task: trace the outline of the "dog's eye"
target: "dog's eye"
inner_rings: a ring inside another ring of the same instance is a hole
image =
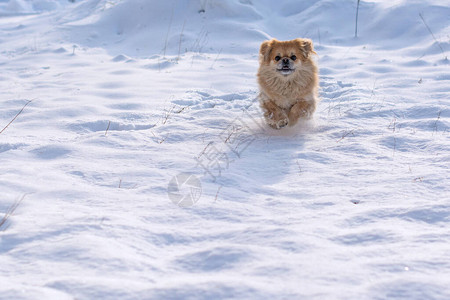
[[[295,61],[297,58],[295,55],[292,55],[291,58],[291,60]]]
[[[276,56],[275,59],[277,61],[278,61],[282,58],[280,56]]]

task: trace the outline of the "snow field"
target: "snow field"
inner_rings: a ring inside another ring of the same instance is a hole
[[[5,299],[299,299],[449,299],[449,169],[449,82],[448,63],[449,1],[361,1],[358,38],[353,38],[356,1],[187,1],[11,1],[0,1],[0,102],[0,131],[31,100],[17,118],[0,135],[0,213],[6,212],[14,202],[23,199],[0,233],[0,298]],[[300,36],[313,38],[318,54],[322,99],[313,121],[278,132],[264,126],[258,105],[256,79],[258,45],[266,38],[290,39]],[[195,175],[202,183],[202,195],[194,206],[184,209],[173,204],[166,193],[170,179],[184,171]],[[206,173],[199,161],[210,166]]]

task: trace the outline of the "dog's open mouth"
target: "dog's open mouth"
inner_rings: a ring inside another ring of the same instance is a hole
[[[296,69],[292,69],[288,66],[284,66],[280,69],[277,69],[277,71],[284,75],[288,75],[294,72],[295,70]]]

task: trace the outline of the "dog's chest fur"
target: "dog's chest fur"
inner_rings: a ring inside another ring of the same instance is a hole
[[[281,75],[279,76],[275,76],[272,70],[262,65],[258,73],[258,82],[261,88],[261,93],[260,98],[262,101],[266,101],[270,100],[276,103],[279,107],[286,108],[290,107],[299,101],[308,101],[311,93],[314,89],[315,81],[314,68],[303,68],[294,74],[285,77]]]

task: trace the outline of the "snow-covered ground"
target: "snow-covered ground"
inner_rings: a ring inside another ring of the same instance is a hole
[[[358,35],[355,39],[356,0],[225,0],[160,1],[152,0],[88,0],[84,1],[0,0],[0,225],[0,265],[0,299],[450,299],[450,73],[448,55],[450,47],[450,0],[424,0],[360,1]],[[303,37],[314,39],[320,71],[321,102],[313,120],[277,132],[264,125],[256,97],[258,92],[255,78],[260,42],[273,36],[281,40]]]

